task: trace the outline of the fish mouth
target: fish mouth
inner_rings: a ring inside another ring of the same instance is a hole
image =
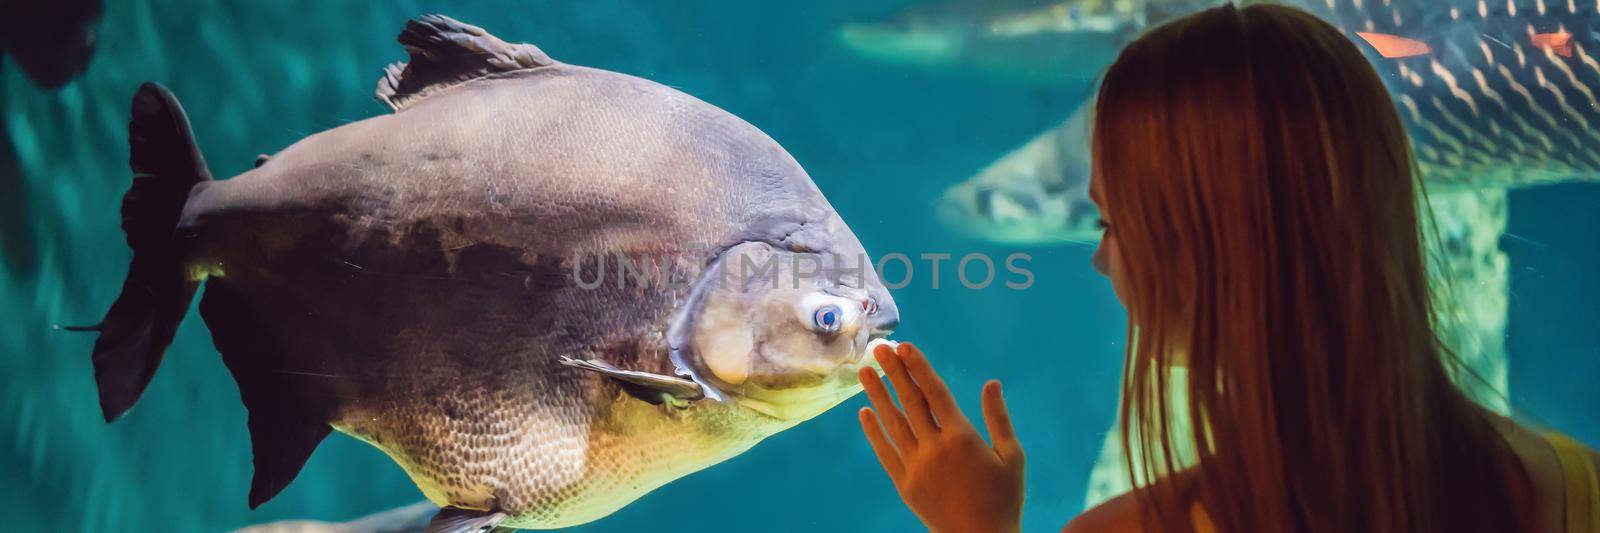
[[[854,396],[863,389],[858,373],[864,368],[872,368],[876,375],[882,376],[881,368],[872,353],[879,345],[898,346],[897,342],[886,338],[888,332],[873,333],[865,347],[851,360],[838,365],[829,371],[818,375],[820,381],[805,387],[782,389],[745,391],[730,398],[741,406],[771,418],[791,423],[796,423],[816,416]]]
[[[881,368],[873,354],[878,346],[887,346],[892,350],[897,349],[899,343],[884,336],[874,336],[868,343],[860,358],[855,365],[856,372],[861,368],[871,368],[881,372]]]
[[[898,343],[887,338],[899,327],[900,319],[898,307],[887,294],[886,289],[878,288],[885,291],[882,297],[874,298],[874,304],[867,316],[868,337],[866,343],[854,362],[845,365],[853,373],[865,366],[877,368],[875,358],[871,355],[878,345],[888,345],[893,349]]]
[[[1024,244],[1043,240],[1042,224],[1029,224],[1038,220],[1030,214],[1006,209],[996,210],[992,205],[1010,206],[1010,203],[996,202],[998,189],[986,187],[959,186],[947,190],[934,204],[935,217],[945,227],[969,238],[984,239],[1011,244]]]
[[[873,354],[879,345],[888,345],[892,351],[898,346],[898,342],[887,338],[883,335],[874,334],[865,347],[858,355],[855,360],[847,362],[840,366],[835,375],[835,379],[858,382],[845,387],[851,396],[860,389],[859,380],[857,376],[862,369],[867,368],[873,369],[875,373],[881,376],[882,372],[881,366]]]

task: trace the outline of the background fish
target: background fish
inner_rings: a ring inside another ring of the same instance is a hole
[[[437,513],[438,509],[432,502],[424,501],[368,515],[348,522],[334,522],[311,520],[285,520],[256,525],[236,530],[234,533],[415,533],[424,532],[430,524],[430,518]]]
[[[836,35],[842,45],[861,56],[887,64],[931,70],[966,70],[1019,82],[1047,85],[1082,83],[1094,78],[1097,71],[1080,66],[1108,63],[1117,53],[1120,38],[1141,22],[1133,14],[1134,0],[1095,0],[1067,3],[1032,0],[948,0],[918,3],[880,19],[851,22],[840,27]]]
[[[0,52],[10,56],[11,60],[36,84],[46,89],[57,89],[86,70],[95,49],[97,38],[96,26],[102,14],[101,0],[72,0],[28,1],[24,0],[7,3],[0,7]]]
[[[96,27],[102,12],[100,0],[54,0],[50,1],[14,1],[0,5],[0,60],[8,56],[13,67],[21,70],[32,83],[45,90],[57,90],[83,72],[92,58],[96,42]],[[37,258],[37,241],[27,222],[30,218],[28,198],[5,114],[0,112],[0,248],[8,251],[3,257],[6,268],[31,277]]]
[[[1430,248],[1438,297],[1449,311],[1439,316],[1439,332],[1470,374],[1460,380],[1469,393],[1493,409],[1508,411],[1508,366],[1505,343],[1509,289],[1508,259],[1498,246],[1507,226],[1507,189],[1600,179],[1600,57],[1600,3],[1591,1],[1295,0],[1282,3],[1304,8],[1340,28],[1366,53],[1392,93],[1408,131],[1423,179],[1429,184],[1430,231],[1439,237]],[[973,177],[946,190],[935,208],[947,227],[984,240],[1023,245],[1056,245],[1099,241],[1098,214],[1087,196],[1090,100],[1065,121],[998,159]],[[1085,31],[1111,42],[1126,42],[1146,27],[1218,2],[1181,0],[1110,2],[1073,0],[1017,8],[994,5],[964,23],[977,28],[999,19],[1028,20],[1027,39],[1058,38],[1063,49],[1083,40]],[[1130,489],[1125,461],[1114,431],[1109,434],[1090,480],[1085,504],[1093,505]],[[1059,60],[1020,55],[1005,64],[1022,71],[1059,69]],[[1071,24],[1070,13],[1101,12],[1101,29]],[[1098,71],[1105,65],[1092,53],[1077,69]],[[961,26],[958,20],[942,19],[925,27]],[[928,5],[923,14],[945,13]]]
[[[1600,6],[1592,2],[1541,2],[1520,7],[1515,2],[1433,1],[1356,2],[1348,0],[1282,2],[1304,8],[1344,30],[1368,55],[1393,94],[1409,133],[1424,178],[1437,190],[1449,188],[1514,188],[1575,181],[1600,181],[1600,55]],[[1083,110],[1053,130],[1042,134],[947,192],[938,209],[950,227],[988,240],[1015,243],[1083,242],[1097,240],[1092,203],[1086,201],[1088,138]],[[1069,48],[1086,31],[1120,43],[1146,26],[1193,8],[1197,2],[1152,0],[1145,3],[1120,2],[1105,15],[1119,22],[1104,24],[1110,34],[1090,29],[1056,30],[1046,20],[1037,21],[1029,38],[1060,37],[1059,46]],[[1101,2],[1054,2],[1056,8],[990,13],[968,26],[1004,16],[1045,18]],[[1045,70],[1057,68],[1057,63],[1046,58],[1019,68]],[[1035,56],[1023,54],[1014,59],[1022,63]],[[1101,69],[1107,63],[1084,61]]]
[[[248,410],[255,470],[248,503],[255,508],[283,490],[333,428],[367,442],[394,458],[433,503],[444,507],[429,530],[468,531],[498,527],[560,528],[601,518],[668,481],[727,459],[851,396],[869,340],[883,337],[898,324],[898,311],[859,243],[794,159],[755,127],[707,103],[644,79],[556,62],[532,45],[506,43],[476,27],[434,14],[409,22],[399,38],[412,60],[387,68],[376,95],[396,111],[306,137],[235,178],[213,182],[175,96],[150,83],[135,96],[129,134],[134,184],[123,202],[123,222],[134,256],[125,288],[98,329],[93,361],[105,419],[122,416],[145,389],[200,283],[206,287],[199,309]],[[617,266],[623,256],[646,264],[639,270]],[[607,267],[627,278],[604,283]]]

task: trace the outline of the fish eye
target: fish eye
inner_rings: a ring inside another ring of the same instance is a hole
[[[842,319],[842,314],[841,310],[837,305],[831,304],[827,304],[816,309],[813,316],[813,320],[817,329],[826,333],[832,333],[838,331],[841,325]]]

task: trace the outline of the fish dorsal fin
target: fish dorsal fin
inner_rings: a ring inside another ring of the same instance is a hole
[[[460,83],[498,73],[535,68],[554,64],[553,60],[534,45],[507,43],[478,27],[463,23],[442,15],[430,14],[409,21],[397,39],[410,55],[410,62],[389,64],[377,85],[376,97],[397,112],[413,102]]]

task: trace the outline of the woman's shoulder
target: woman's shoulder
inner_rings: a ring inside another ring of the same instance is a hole
[[[1560,531],[1565,505],[1566,475],[1560,454],[1557,450],[1556,434],[1535,429],[1498,414],[1491,414],[1490,419],[1523,467],[1527,482],[1531,485],[1530,501],[1522,503],[1528,506],[1543,530]],[[1600,458],[1593,450],[1585,450],[1592,457]]]
[[[1144,533],[1145,529],[1142,520],[1143,513],[1140,502],[1134,494],[1128,493],[1109,500],[1081,514],[1075,518],[1063,529],[1063,533],[1096,533],[1100,532],[1119,533]],[[1208,516],[1198,504],[1190,504],[1190,519],[1194,531],[1205,533],[1215,532],[1215,528]]]
[[[1543,436],[1558,457],[1561,468],[1565,471],[1570,468],[1575,468],[1581,470],[1593,470],[1600,475],[1600,451],[1563,433],[1551,432]]]
[[[1503,416],[1495,415],[1490,417],[1491,422],[1505,439],[1512,451],[1524,466],[1532,484],[1535,513],[1541,516],[1541,522],[1559,523],[1564,487],[1562,466],[1548,435],[1521,425]],[[1088,533],[1097,532],[1120,533],[1144,533],[1141,504],[1135,494],[1128,493],[1111,499],[1084,512],[1068,523],[1062,533]],[[1196,506],[1191,514],[1197,530],[1206,531],[1212,529],[1204,510]],[[1592,468],[1600,469],[1600,450],[1587,446],[1584,451],[1592,462]],[[1176,477],[1181,480],[1190,472],[1181,472]]]
[[[1134,493],[1127,493],[1106,501],[1080,514],[1067,524],[1062,533],[1095,533],[1099,532],[1118,533],[1142,533],[1140,505]]]
[[[1129,492],[1108,500],[1082,513],[1067,524],[1062,533],[1085,533],[1098,532],[1121,533],[1142,533],[1146,531],[1143,521],[1144,505],[1136,493]],[[1179,494],[1189,494],[1183,498],[1190,509],[1189,516],[1195,531],[1204,533],[1216,531],[1209,517],[1198,503],[1190,499],[1197,472],[1191,467],[1163,477],[1149,488],[1160,490],[1174,490]]]

